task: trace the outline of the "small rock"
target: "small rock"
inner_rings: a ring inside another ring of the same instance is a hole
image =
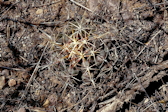
[[[26,109],[23,107],[22,107],[16,112],[26,112]]]
[[[7,75],[5,76],[9,75],[9,70],[5,69],[6,70],[3,70],[1,74],[3,75]]]
[[[0,76],[0,90],[4,87],[5,83],[5,76]]]
[[[49,101],[47,98],[43,105],[43,107],[47,108],[48,107],[50,102]]]
[[[17,80],[11,79],[8,81],[8,85],[11,87],[16,85],[16,81]]]
[[[38,9],[36,12],[37,15],[43,14],[43,9]]]

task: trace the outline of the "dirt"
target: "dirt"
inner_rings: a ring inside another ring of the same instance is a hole
[[[168,90],[168,68],[168,15],[167,10],[168,4],[167,0],[88,0],[24,0],[0,0],[0,90],[0,111],[3,112],[118,112],[122,111],[129,112],[167,112]]]

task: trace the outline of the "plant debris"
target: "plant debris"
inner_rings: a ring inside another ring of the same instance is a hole
[[[168,10],[168,0],[105,0],[44,0],[43,1],[37,0],[20,1],[14,0],[0,0],[0,88],[0,111],[15,112],[79,112],[116,112],[123,111],[127,112],[136,111],[144,112],[155,111],[160,112],[167,111],[167,104],[168,100],[167,95],[168,69]]]

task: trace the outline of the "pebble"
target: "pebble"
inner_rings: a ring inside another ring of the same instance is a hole
[[[8,85],[11,87],[16,85],[16,81],[17,80],[11,79],[8,81]]]
[[[36,12],[37,15],[42,14],[43,14],[43,9],[38,9]]]
[[[23,107],[22,107],[16,112],[26,112],[26,109]]]
[[[1,74],[4,75],[8,76],[9,74],[9,70],[6,69],[2,71]]]

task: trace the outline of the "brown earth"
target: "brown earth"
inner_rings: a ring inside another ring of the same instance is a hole
[[[168,43],[168,0],[0,0],[0,90],[0,111],[3,112],[118,112],[122,111],[131,112],[163,112],[168,111],[167,107],[168,97]]]

